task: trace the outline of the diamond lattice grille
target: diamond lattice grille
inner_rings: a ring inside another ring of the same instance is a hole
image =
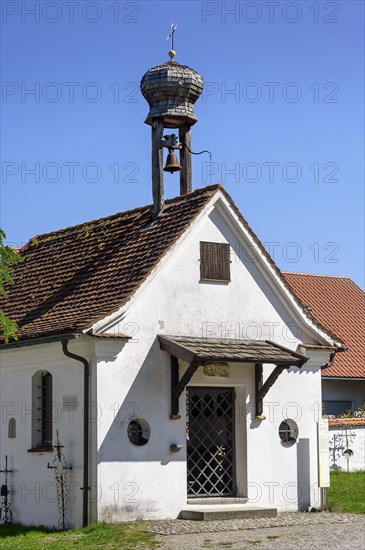
[[[188,496],[234,496],[235,492],[234,447],[234,390],[225,388],[187,388],[187,436],[188,440],[187,451],[188,489]]]

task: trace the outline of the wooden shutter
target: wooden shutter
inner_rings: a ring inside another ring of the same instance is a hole
[[[200,242],[200,270],[201,280],[208,280],[230,282],[230,248],[229,244],[224,243],[204,242]]]

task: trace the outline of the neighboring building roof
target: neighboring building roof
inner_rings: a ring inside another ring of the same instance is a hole
[[[311,309],[310,313],[315,320],[339,337],[348,349],[345,353],[336,354],[334,364],[321,372],[324,377],[348,378],[365,378],[365,292],[349,278],[345,277],[282,272],[283,276],[289,286],[303,304]]]
[[[272,363],[277,365],[294,366],[302,366],[308,359],[308,358],[282,346],[267,340],[249,340],[200,338],[184,336],[170,336],[160,335],[159,338],[161,349],[189,363],[198,361],[203,362],[227,361],[232,362]]]

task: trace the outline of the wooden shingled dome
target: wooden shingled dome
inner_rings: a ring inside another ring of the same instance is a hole
[[[178,128],[186,123],[192,125],[198,121],[193,108],[203,89],[203,78],[195,71],[172,60],[152,68],[147,71],[142,78],[141,83],[141,92],[149,104],[150,110],[144,123],[152,125],[153,119],[162,119],[165,128]]]

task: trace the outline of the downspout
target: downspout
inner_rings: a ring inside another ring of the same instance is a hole
[[[83,491],[83,527],[88,526],[88,492],[90,488],[89,485],[89,388],[90,366],[86,358],[75,354],[68,350],[68,339],[65,338],[61,340],[62,346],[62,350],[65,356],[80,362],[84,365],[84,419],[83,452],[83,487],[81,488]]]
[[[330,356],[321,367],[321,370],[324,370],[330,367],[334,364],[335,357],[337,352],[337,350],[334,350],[330,355]]]
[[[326,487],[320,487],[320,509],[323,513],[323,511],[328,511],[328,488]],[[331,353],[329,357],[321,367],[321,371],[331,367],[334,363],[337,351],[336,349],[331,352]],[[320,463],[319,452],[318,450],[318,467],[320,467]],[[322,402],[322,408],[323,406],[323,400]],[[316,444],[319,446],[319,443]],[[322,384],[321,387],[322,389]]]

